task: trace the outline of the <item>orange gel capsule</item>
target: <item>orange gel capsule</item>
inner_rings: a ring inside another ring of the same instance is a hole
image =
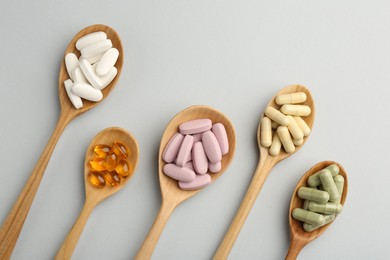
[[[120,159],[115,169],[118,174],[122,177],[124,178],[128,177],[131,173],[131,167],[128,161],[126,160],[124,160]]]
[[[106,171],[104,174],[104,178],[108,184],[110,184],[112,186],[116,186],[120,184],[121,180],[121,178],[117,172],[113,171],[109,172],[110,171]]]
[[[114,171],[117,165],[117,155],[115,153],[111,153],[106,157],[104,165],[106,169],[106,170],[110,171]]]
[[[110,153],[111,149],[111,147],[107,145],[101,144],[100,145],[96,145],[94,148],[94,153],[99,157],[104,158]]]
[[[90,161],[89,162],[89,166],[92,171],[95,171],[100,172],[105,170],[106,169],[104,165],[105,163],[105,162],[104,158],[96,158]]]
[[[115,154],[119,157],[123,159],[126,159],[129,155],[129,149],[122,143],[118,141],[114,141],[113,144],[112,149]]]
[[[88,179],[90,183],[91,184],[96,187],[101,188],[105,186],[106,182],[106,181],[102,174],[98,172],[90,172],[88,175]]]

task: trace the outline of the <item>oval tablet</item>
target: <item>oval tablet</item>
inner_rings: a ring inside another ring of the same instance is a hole
[[[96,102],[100,101],[103,97],[103,95],[101,91],[92,87],[92,86],[86,83],[76,83],[72,88],[73,93],[80,97],[90,101]]]
[[[76,83],[88,83],[88,81],[85,77],[80,68],[81,67],[77,67],[73,72],[73,76],[75,84]]]
[[[193,145],[192,152],[192,162],[196,173],[200,174],[204,174],[207,172],[208,168],[208,162],[203,146],[201,142],[197,142]]]
[[[88,34],[84,36],[77,40],[76,44],[76,48],[79,50],[80,50],[94,43],[107,39],[107,36],[105,32],[99,31],[100,32],[96,32]]]
[[[184,137],[183,135],[179,133],[175,133],[171,138],[165,147],[162,156],[162,158],[165,162],[170,163],[174,161],[178,153]]]
[[[64,81],[64,85],[68,96],[71,102],[76,109],[83,107],[83,105],[82,101],[80,97],[73,93],[72,89],[73,85],[73,82],[69,79]]]
[[[197,120],[192,120],[181,124],[179,127],[180,132],[183,134],[194,134],[204,132],[210,130],[212,126],[212,121],[209,119],[195,119]]]
[[[107,51],[108,50],[112,47],[112,43],[111,40],[107,39],[105,39],[92,44],[85,47],[80,50],[81,54],[84,58],[90,58],[94,56],[96,56]]]
[[[217,140],[214,134],[210,131],[207,131],[202,134],[202,141],[205,152],[207,156],[207,157],[211,163],[216,163],[220,161],[221,161],[222,157],[221,149]]]
[[[189,160],[190,154],[191,156],[191,151],[193,144],[193,140],[194,140],[193,136],[189,135],[186,135],[180,147],[176,160],[176,165],[183,167]]]
[[[117,73],[118,72],[116,67],[113,67],[106,75],[100,78],[100,81],[101,85],[98,89],[102,90],[110,84],[112,80],[116,77]]]
[[[69,78],[75,81],[74,77],[73,76],[73,72],[78,66],[79,62],[77,56],[73,53],[67,53],[65,56],[65,64],[66,68]]]
[[[227,135],[226,130],[223,124],[221,123],[217,123],[212,126],[212,131],[214,134],[219,144],[221,151],[222,155],[224,155],[228,153],[229,149],[229,144]]]
[[[80,58],[79,63],[79,65],[84,75],[87,79],[90,84],[95,88],[100,90],[102,83],[100,79],[96,74],[92,66],[86,59],[82,58]]]
[[[114,66],[119,56],[119,51],[115,48],[111,48],[105,52],[98,63],[97,62],[97,66],[96,71],[97,75],[102,76],[106,75]]]
[[[196,175],[194,180],[191,182],[184,182],[180,181],[179,183],[179,187],[184,190],[194,190],[203,188],[207,186],[211,183],[211,178],[209,174],[204,174],[202,175]]]
[[[208,163],[208,168],[210,172],[215,173],[220,171],[222,167],[222,166],[221,162],[216,162],[218,163]]]
[[[180,167],[174,164],[165,164],[163,168],[163,172],[168,176],[181,182],[192,182],[195,178],[196,175],[195,172],[188,168],[184,167]]]

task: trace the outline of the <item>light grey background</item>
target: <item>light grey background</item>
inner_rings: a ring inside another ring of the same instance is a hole
[[[167,123],[180,110],[195,104],[210,105],[225,113],[235,125],[237,136],[237,147],[234,161],[224,175],[209,187],[177,208],[166,226],[153,255],[153,259],[210,259],[219,245],[244,195],[258,161],[258,152],[255,134],[260,116],[269,99],[281,88],[289,84],[300,83],[310,88],[314,97],[317,111],[314,129],[308,141],[300,151],[275,167],[266,182],[230,254],[230,259],[283,259],[289,247],[288,208],[292,191],[303,173],[320,160],[337,160],[347,169],[350,183],[349,192],[343,213],[323,235],[302,250],[299,259],[388,259],[390,255],[389,163],[390,29],[390,1],[337,0],[319,1],[308,0],[280,1],[212,1],[208,0],[186,1],[2,1],[0,5],[0,70],[1,84],[0,107],[0,222],[6,218],[54,129],[59,113],[58,88],[57,83],[59,67],[65,49],[74,34],[86,26],[97,23],[107,24],[117,30],[123,41],[125,53],[123,72],[116,88],[102,104],[71,122],[58,141],[11,259],[52,259],[55,255],[82,208],[84,199],[83,160],[87,146],[96,133],[109,126],[121,126],[132,132],[139,142],[141,155],[139,165],[133,178],[122,191],[100,204],[91,215],[73,255],[73,259],[129,259],[134,257],[154,220],[161,202],[157,172],[157,153],[160,139]]]

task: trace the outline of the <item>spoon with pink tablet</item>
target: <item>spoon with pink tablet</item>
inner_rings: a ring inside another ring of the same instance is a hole
[[[173,211],[179,204],[197,193],[221,176],[230,164],[234,156],[236,139],[233,125],[227,117],[220,112],[208,106],[193,106],[183,110],[174,117],[167,126],[160,142],[159,155],[159,174],[160,186],[162,197],[162,204],[159,212],[135,259],[150,259],[160,236],[169,218]]]

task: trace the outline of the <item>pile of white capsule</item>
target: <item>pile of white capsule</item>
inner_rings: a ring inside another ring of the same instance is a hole
[[[119,51],[113,47],[111,40],[107,38],[106,32],[99,31],[84,36],[77,40],[76,47],[80,52],[81,54],[79,58],[73,53],[67,53],[65,56],[65,64],[69,79],[64,81],[64,85],[69,98],[71,102],[76,109],[79,109],[83,107],[83,103],[81,98],[91,101],[96,102],[100,101],[103,97],[102,90],[111,83],[111,82],[116,76],[118,71],[115,64],[119,56]]]
[[[295,150],[295,146],[303,145],[303,138],[309,135],[311,130],[310,128],[302,117],[310,115],[311,109],[308,105],[297,104],[306,102],[307,95],[303,92],[297,92],[288,94],[278,95],[275,99],[276,104],[281,106],[279,110],[271,106],[266,107],[265,114],[260,123],[260,140],[262,147],[269,148],[269,152],[273,157],[279,154],[282,146],[287,153],[293,153]]]

